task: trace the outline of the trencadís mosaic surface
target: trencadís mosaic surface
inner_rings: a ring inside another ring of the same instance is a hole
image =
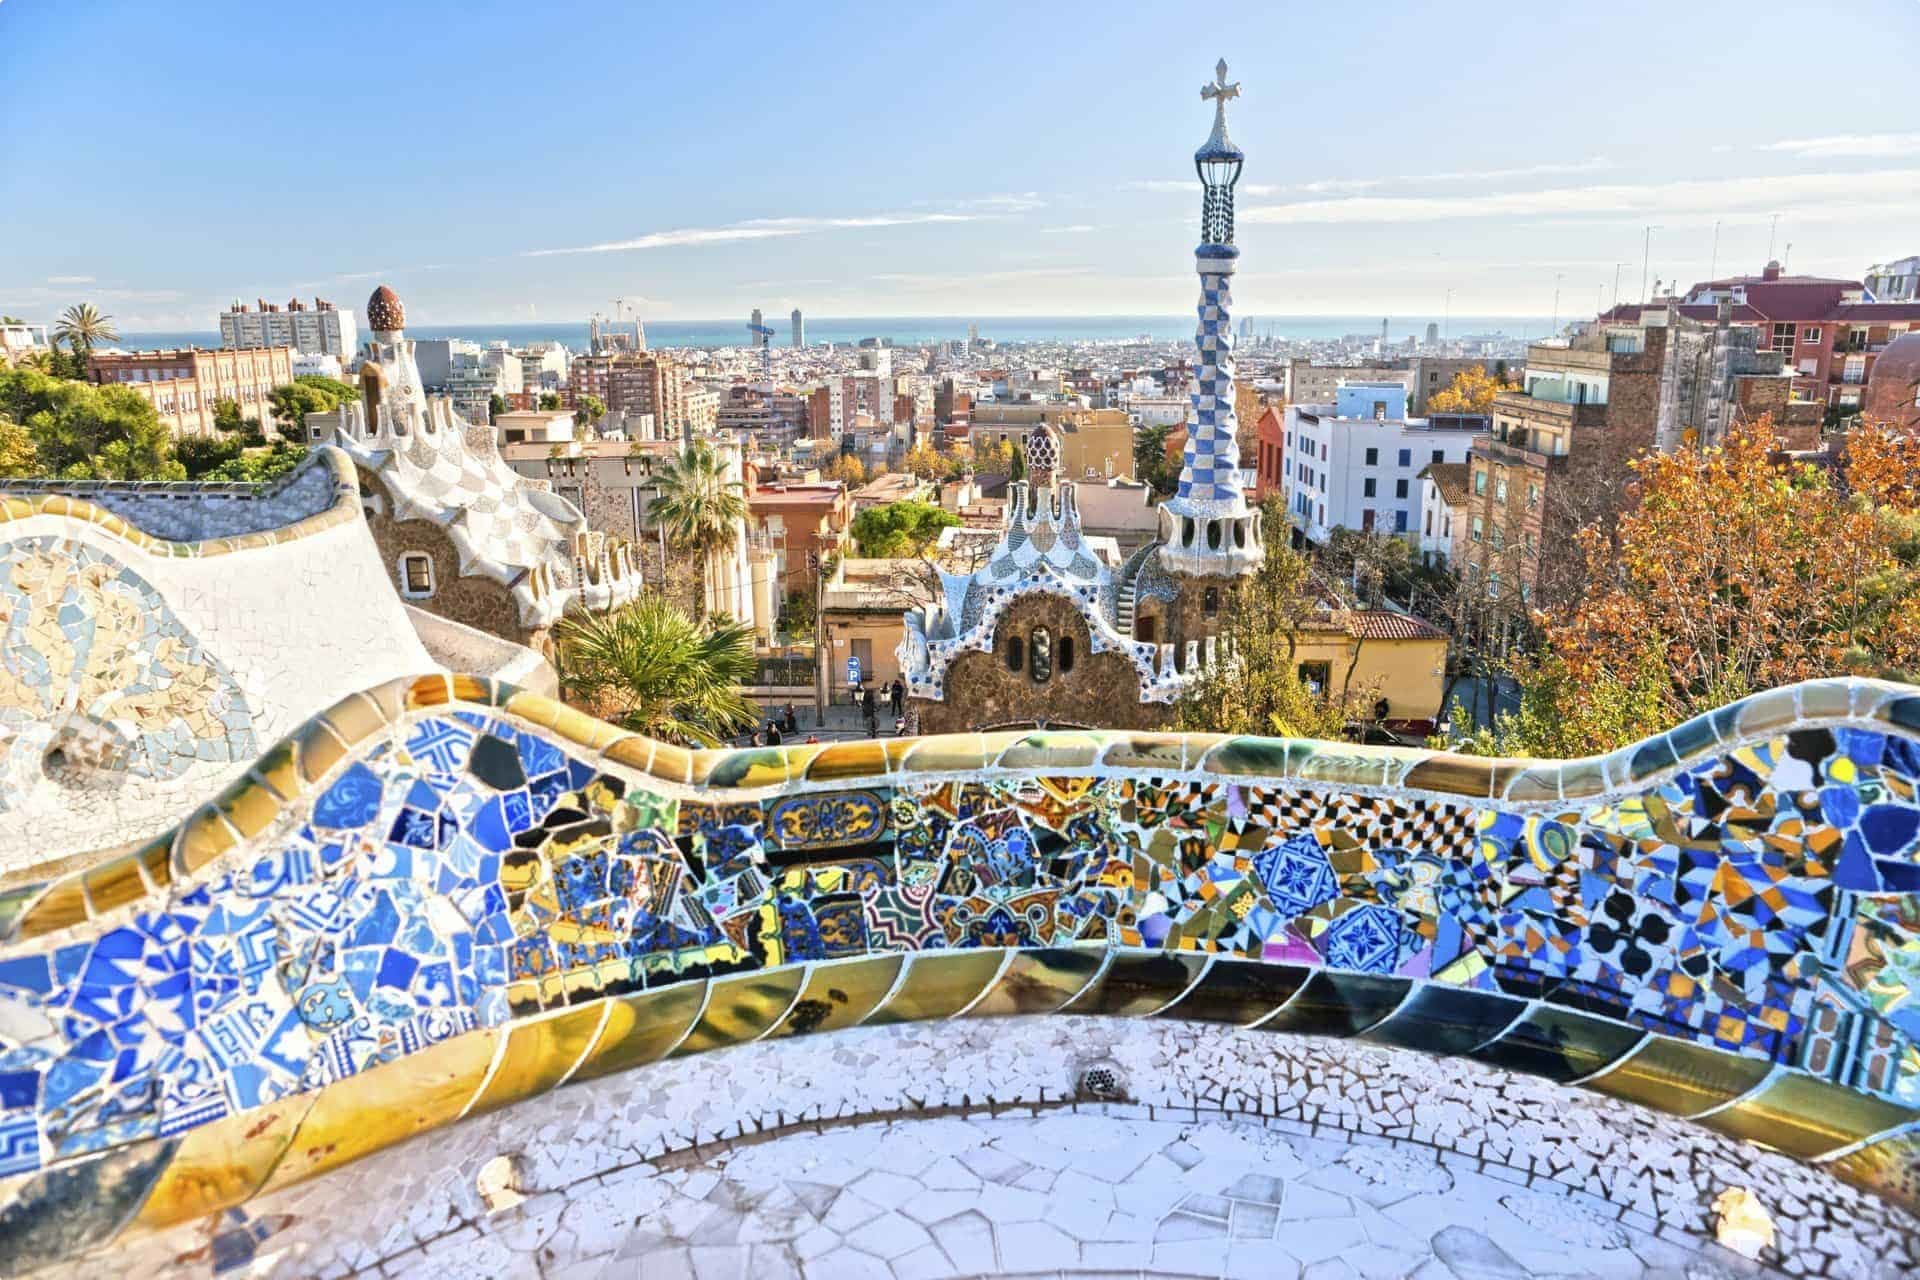
[[[696,754],[629,736],[543,699],[458,676],[358,694],[312,722],[169,839],[0,903],[10,932],[0,969],[0,1233],[58,1229],[71,1250],[229,1206],[434,1126],[636,1064],[749,1040],[910,1019],[1051,1012],[1157,1016],[1371,1040],[1475,1059],[1624,1097],[1818,1162],[1906,1204],[1920,1203],[1920,1008],[1920,692],[1867,681],[1820,682],[1757,697],[1615,756],[1561,765],[1269,740],[1150,734],[976,735]]]

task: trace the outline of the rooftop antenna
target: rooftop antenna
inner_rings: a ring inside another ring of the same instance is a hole
[[[1643,243],[1643,275],[1641,300],[1643,304],[1648,301],[1647,288],[1647,281],[1648,265],[1650,258],[1650,244],[1652,232],[1660,228],[1656,225],[1650,224],[1645,227]]]
[[[1721,226],[1721,220],[1716,219],[1714,226],[1712,255],[1710,264],[1709,281],[1717,279],[1717,260]]]
[[[1781,214],[1777,212],[1771,215],[1769,241],[1767,261],[1774,261],[1774,248],[1778,222]]]
[[[1551,339],[1558,331],[1558,308],[1560,303],[1561,287],[1565,272],[1558,272],[1555,277],[1555,284],[1553,310],[1553,315],[1549,330],[1546,336]]]
[[[1790,267],[1791,252],[1793,247],[1793,242],[1787,242],[1785,248],[1782,263],[1783,274],[1786,274]]]

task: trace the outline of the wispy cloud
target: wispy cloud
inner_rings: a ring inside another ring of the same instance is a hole
[[[95,283],[95,277],[88,275],[75,275],[71,276],[46,276],[46,283],[50,285],[82,285]]]
[[[1037,192],[1023,192],[975,197],[939,202],[963,209],[983,209],[1007,212],[1025,212],[1046,207],[1046,202]]]
[[[980,221],[995,215],[954,213],[900,214],[894,213],[845,217],[791,217],[748,220],[718,227],[677,229],[650,233],[629,239],[568,248],[528,250],[522,256],[535,257],[574,254],[632,251],[795,236],[842,229],[857,229]]]
[[[1863,157],[1876,157],[1880,158],[1920,154],[1920,132],[1894,132],[1888,133],[1831,135],[1819,137],[1783,140],[1761,145],[1758,149],[1763,151],[1782,152],[1808,158]]]
[[[1345,199],[1300,201],[1242,209],[1240,217],[1248,223],[1386,223],[1499,217],[1722,214],[1756,210],[1800,211],[1801,206],[1820,207],[1820,202],[1842,200],[1868,205],[1877,199],[1920,214],[1920,170],[1906,169],[1863,173],[1762,176],[1638,185],[1614,184],[1449,196],[1359,196]]]
[[[1038,228],[1042,234],[1080,234],[1094,232],[1099,228],[1092,224],[1071,224],[1052,227]]]

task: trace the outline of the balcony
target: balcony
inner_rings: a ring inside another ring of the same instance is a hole
[[[1473,445],[1472,452],[1495,460],[1539,468],[1550,466],[1566,455],[1551,454],[1491,437]]]

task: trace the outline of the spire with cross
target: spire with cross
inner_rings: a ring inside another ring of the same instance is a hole
[[[1226,134],[1225,103],[1241,95],[1239,83],[1228,81],[1224,59],[1200,95],[1217,107],[1212,132],[1194,157],[1204,187],[1201,242],[1195,253],[1201,288],[1192,399],[1181,475],[1176,494],[1161,506],[1162,538],[1160,560],[1172,573],[1208,577],[1235,576],[1253,571],[1265,554],[1259,513],[1248,505],[1240,469],[1231,322],[1231,284],[1239,251],[1234,245],[1233,193],[1245,156]]]

